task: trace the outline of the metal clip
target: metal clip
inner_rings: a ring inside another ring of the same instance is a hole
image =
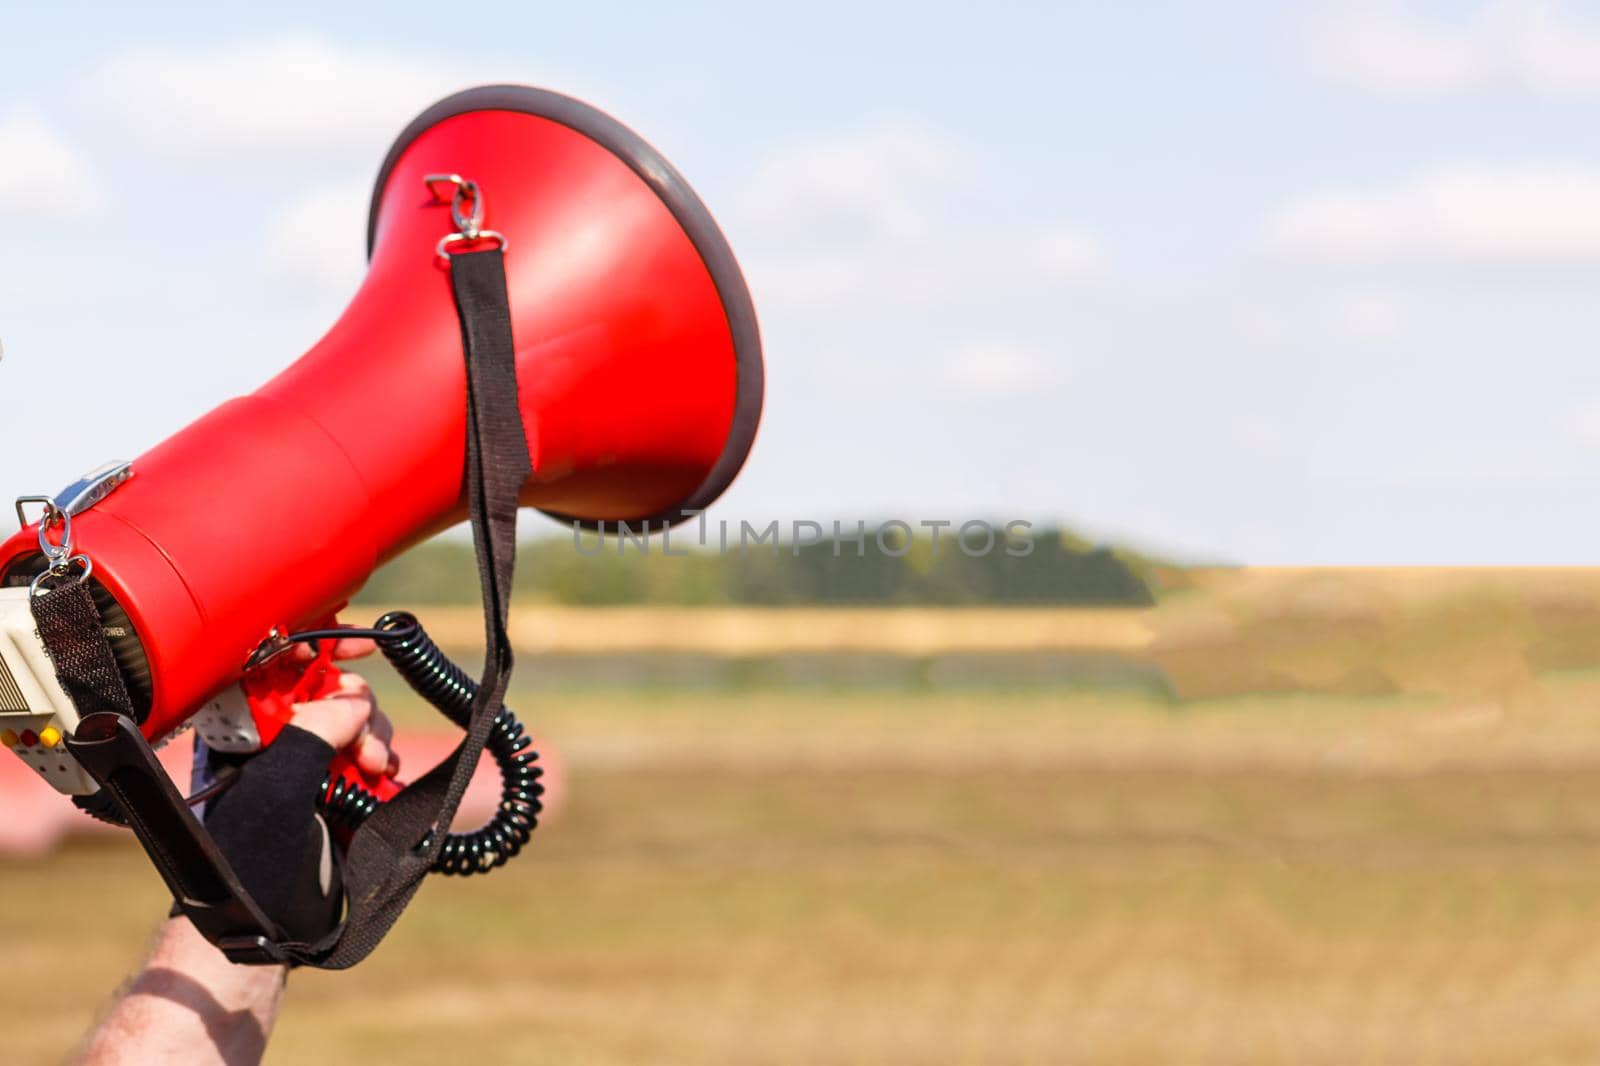
[[[22,496],[15,499],[15,510],[20,526],[25,529],[30,523],[24,505],[41,504],[43,508],[36,533],[40,551],[48,564],[30,583],[30,596],[49,590],[53,582],[71,578],[74,567],[82,567],[76,579],[78,583],[88,581],[94,567],[87,555],[73,553],[72,518],[98,503],[133,475],[131,464],[125,461],[112,461],[86,474],[54,497],[40,496]],[[49,532],[59,524],[61,531],[59,541],[53,541]]]
[[[244,669],[249,670],[266,664],[291,649],[294,645],[287,639],[287,635],[277,626],[273,626],[267,637],[262,640],[246,660]]]
[[[441,238],[436,247],[436,254],[442,264],[448,266],[450,255],[448,250],[453,244],[495,241],[502,252],[509,248],[509,241],[498,231],[482,229],[484,213],[484,198],[477,182],[457,174],[431,174],[424,177],[424,184],[438,203],[447,202],[439,186],[447,186],[453,189],[450,201],[452,220],[458,230]]]
[[[48,564],[29,584],[30,596],[37,596],[43,591],[49,591],[52,583],[72,576],[74,566],[82,567],[77,583],[87,581],[92,573],[93,566],[88,556],[81,554],[74,555],[71,523],[72,513],[59,507],[53,499],[46,497],[21,497],[16,502],[18,517],[26,526],[23,504],[36,502],[44,504],[44,512],[39,520],[36,535],[40,550]],[[60,542],[51,541],[49,531],[59,522],[61,529]]]

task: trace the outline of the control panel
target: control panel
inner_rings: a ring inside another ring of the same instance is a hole
[[[77,727],[78,714],[60,686],[37,630],[29,605],[29,589],[25,587],[0,587],[0,743],[60,792],[71,795],[89,795],[99,787],[69,753],[63,740]]]

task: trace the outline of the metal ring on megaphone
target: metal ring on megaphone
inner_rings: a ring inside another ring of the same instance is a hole
[[[465,183],[465,179],[459,174],[451,173],[447,174],[430,174],[424,177],[424,184],[437,201],[441,203],[447,202],[447,198],[441,195],[435,185],[450,185],[453,197],[456,189]]]
[[[40,495],[18,496],[14,501],[15,511],[20,529],[25,529],[31,522],[25,511],[25,505],[36,503],[43,505],[46,515],[55,502],[53,497]]]
[[[451,245],[464,242],[475,243],[482,241],[495,241],[502,253],[509,250],[509,242],[502,233],[492,230],[482,230],[472,236],[459,232],[446,235],[439,242],[436,248],[436,254],[441,265],[448,266],[452,254],[448,250]]]
[[[46,578],[70,578],[73,564],[81,564],[83,568],[82,574],[77,579],[77,583],[81,584],[89,580],[93,569],[92,560],[86,555],[80,554],[68,558],[47,568],[34,577],[29,586],[30,598],[40,595],[41,590],[51,591],[43,586]]]

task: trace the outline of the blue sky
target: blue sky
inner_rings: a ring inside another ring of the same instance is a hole
[[[21,8],[7,13],[0,53],[0,432],[0,492],[49,491],[105,458],[134,455],[218,402],[261,383],[331,325],[360,276],[365,199],[383,150],[411,115],[453,88],[500,79],[544,85],[597,102],[657,144],[690,178],[724,226],[752,284],[770,361],[767,418],[747,471],[719,509],[725,519],[1030,517],[1202,558],[1262,563],[1592,563],[1600,560],[1600,326],[1600,12],[1549,0],[1483,3],[679,6],[651,11],[616,5],[471,5],[453,16],[437,4]]]

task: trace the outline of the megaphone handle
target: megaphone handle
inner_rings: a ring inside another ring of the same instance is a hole
[[[292,717],[295,704],[339,694],[341,673],[332,660],[335,640],[347,635],[376,640],[384,657],[408,685],[454,723],[468,728],[479,685],[431,640],[411,613],[396,610],[381,617],[372,629],[338,627],[330,618],[324,628],[292,634],[290,642],[317,641],[317,654],[310,663],[279,655],[248,671],[243,684],[263,747],[270,744]],[[502,782],[501,802],[491,819],[476,831],[449,833],[432,870],[457,875],[484,873],[508,861],[527,843],[542,809],[541,768],[523,724],[502,703],[492,720],[484,751],[498,767]],[[394,776],[365,774],[347,752],[334,757],[320,787],[319,808],[333,831],[344,841],[382,805],[405,787]]]
[[[263,747],[271,743],[292,718],[294,704],[335,696],[342,691],[342,671],[332,662],[333,641],[322,641],[315,658],[310,663],[298,663],[284,656],[260,668],[247,677],[244,687],[252,719]],[[348,751],[339,751],[330,763],[322,797],[325,806],[337,809],[347,796],[373,795],[380,801],[386,801],[399,793],[403,785],[386,772],[375,776],[362,770]]]

